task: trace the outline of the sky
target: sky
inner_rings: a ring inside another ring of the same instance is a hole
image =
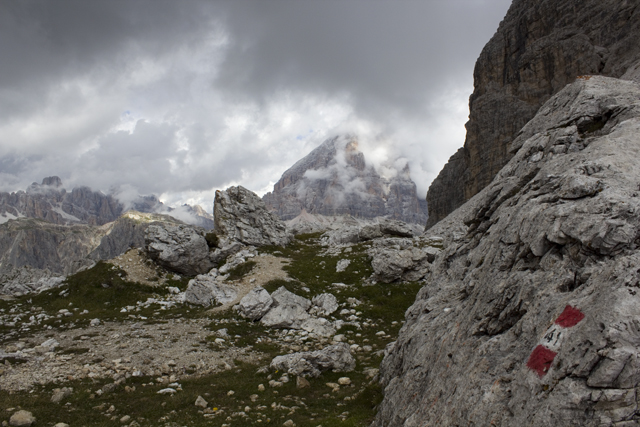
[[[464,142],[469,96],[473,90],[473,69],[476,59],[506,13],[512,0],[231,0],[219,1],[173,0],[0,0],[0,143],[0,191],[17,191],[47,176],[59,175],[67,189],[83,185],[125,198],[135,194],[157,194],[167,205],[199,204],[211,213],[215,190],[239,184],[261,195],[270,190],[283,172],[329,137],[346,133],[359,135],[367,161],[374,166],[409,163],[420,197],[425,197],[428,186],[449,158]]]

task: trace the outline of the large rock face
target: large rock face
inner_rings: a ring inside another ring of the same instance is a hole
[[[640,394],[640,327],[640,269],[640,167],[640,85],[633,82],[603,77],[578,79],[549,100],[523,129],[511,147],[516,154],[487,187],[428,233],[448,235],[452,229],[466,228],[466,235],[446,236],[447,246],[436,258],[414,305],[408,309],[398,340],[388,348],[380,370],[385,397],[373,426],[497,425],[508,426],[608,426],[637,425],[640,415],[637,399]]]
[[[470,99],[470,116],[467,125],[467,137],[463,148],[454,154],[428,191],[429,218],[427,227],[432,226],[485,187],[514,154],[508,151],[508,145],[522,127],[551,96],[580,75],[600,75],[640,79],[640,12],[636,1],[598,0],[515,0],[496,33],[483,50],[476,64],[474,75],[474,92]]]
[[[326,141],[284,173],[281,178],[274,186],[274,191],[265,195],[263,199],[267,206],[284,220],[290,220],[305,212],[324,215],[351,215],[357,218],[373,218],[381,216],[387,216],[407,222],[425,224],[426,216],[423,210],[425,206],[417,196],[415,183],[410,178],[408,166],[394,177],[389,179],[380,176],[372,166],[366,164],[364,154],[358,150],[357,138],[349,137],[334,137]]]
[[[231,187],[224,191],[216,191],[214,203],[215,232],[224,245],[234,242],[239,242],[243,244],[256,246],[273,245],[284,246],[290,242],[292,237],[280,219],[272,213],[268,211],[263,201],[254,193],[240,186]]]

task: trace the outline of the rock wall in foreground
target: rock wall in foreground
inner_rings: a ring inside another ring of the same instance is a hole
[[[436,223],[484,188],[513,155],[508,150],[508,145],[519,131],[536,113],[540,106],[579,75],[601,75],[640,79],[640,71],[637,65],[640,58],[640,9],[637,1],[621,0],[515,0],[497,31],[478,58],[474,72],[474,91],[470,99],[470,116],[467,125],[467,137],[463,148],[454,155],[432,184],[427,195],[429,210],[427,228]]]
[[[373,426],[463,426],[638,426],[640,415],[637,400],[640,395],[640,178],[640,84],[601,76],[577,80],[548,101],[512,144],[516,154],[487,187],[429,232],[444,235],[448,245],[436,258],[414,305],[408,309],[398,340],[388,348],[380,371],[385,396]],[[449,232],[463,228],[468,231],[462,235]]]

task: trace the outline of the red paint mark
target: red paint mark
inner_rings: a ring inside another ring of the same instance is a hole
[[[585,316],[581,311],[576,308],[567,305],[564,310],[554,323],[560,326],[567,328],[572,327],[579,323]]]
[[[527,367],[535,371],[541,377],[545,376],[549,369],[557,353],[541,345],[538,345],[531,354],[527,363]]]

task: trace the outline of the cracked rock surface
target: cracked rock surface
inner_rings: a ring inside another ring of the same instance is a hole
[[[380,370],[385,397],[373,426],[475,425],[586,426],[636,425],[640,418],[637,402],[640,380],[640,294],[640,249],[640,171],[637,160],[640,155],[640,87],[637,83],[602,77],[580,78],[548,101],[533,120],[526,125],[510,147],[516,153],[492,183],[442,223],[429,230],[429,234],[444,235],[454,222],[467,233],[446,239],[444,250],[436,257],[413,306],[406,312],[406,322],[396,342],[388,348]]]

